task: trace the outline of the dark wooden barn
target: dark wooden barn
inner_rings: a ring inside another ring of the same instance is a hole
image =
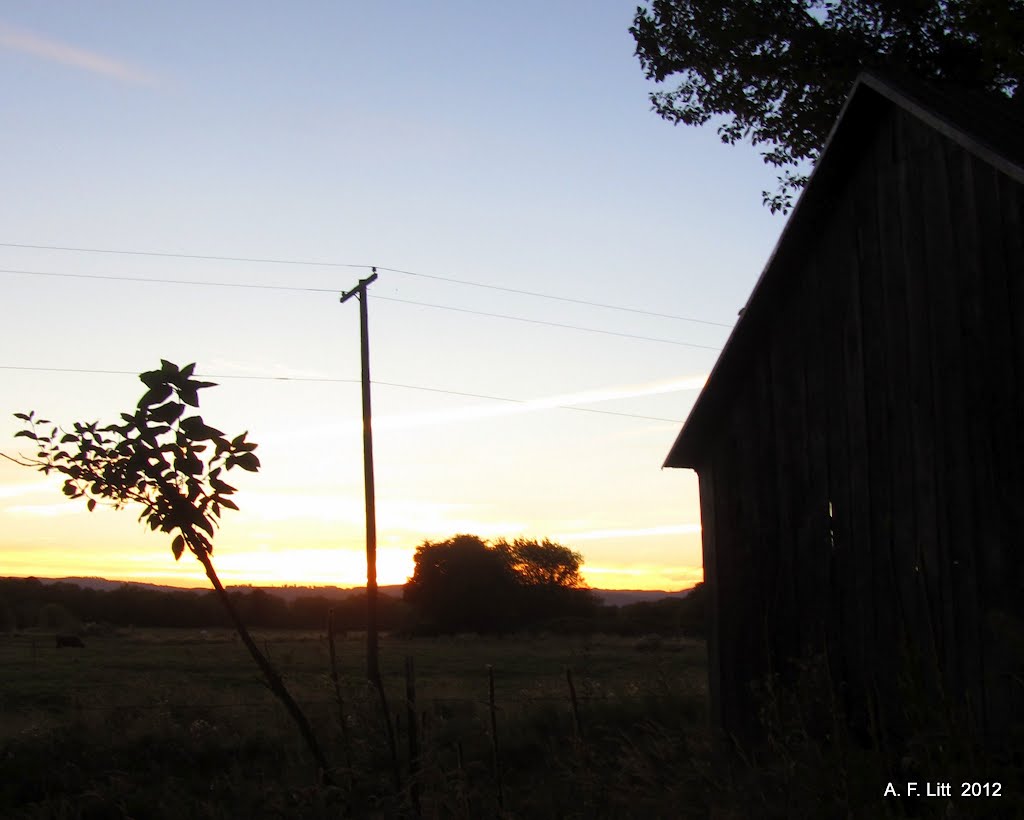
[[[712,609],[709,654],[713,721],[733,735],[746,735],[757,726],[757,703],[750,686],[772,675],[796,676],[794,658],[814,658],[823,663],[849,719],[897,726],[908,717],[910,689],[925,692],[982,733],[1021,722],[1024,688],[1024,105],[940,91],[911,82],[862,75],[851,92],[811,178],[719,359],[664,465],[695,469],[699,475],[705,573]]]

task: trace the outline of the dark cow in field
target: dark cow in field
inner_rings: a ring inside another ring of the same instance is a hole
[[[84,644],[80,637],[73,635],[58,635],[55,636],[56,642],[56,649],[68,647],[73,648],[84,648]]]

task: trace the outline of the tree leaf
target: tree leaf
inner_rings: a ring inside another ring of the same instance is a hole
[[[178,418],[184,410],[184,405],[176,402],[169,402],[150,411],[150,417],[155,420],[165,424],[169,424]]]
[[[29,415],[21,413],[13,413],[14,417],[27,422],[31,420]]]
[[[175,560],[179,560],[183,552],[185,543],[183,537],[180,533],[172,542],[172,550]]]
[[[142,408],[162,403],[172,394],[173,388],[168,384],[158,384],[145,393],[138,403],[138,407]]]
[[[88,511],[91,512],[95,509],[97,503],[95,499],[89,499],[87,503]]]
[[[196,525],[197,526],[212,536],[214,533],[214,529],[207,517],[197,510],[195,510],[193,516],[193,520]]]
[[[257,456],[251,452],[246,452],[234,458],[235,464],[245,470],[251,472],[257,472],[260,467],[260,462]]]
[[[140,380],[150,389],[154,388],[164,382],[164,374],[159,371],[147,371],[139,375]]]
[[[38,436],[34,433],[25,429],[14,434],[14,438],[20,437],[24,437],[29,438],[33,440],[38,440]]]

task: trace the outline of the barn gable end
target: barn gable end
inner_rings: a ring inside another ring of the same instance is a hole
[[[696,468],[700,481],[705,570],[714,609],[709,648],[713,716],[726,731],[742,734],[757,720],[750,685],[772,673],[786,674],[792,658],[825,657],[851,716],[881,710],[893,725],[900,721],[900,676],[910,662],[920,670],[938,669],[926,686],[966,705],[982,727],[997,728],[1023,706],[1012,675],[1024,661],[1007,653],[1003,632],[1021,625],[1024,582],[1019,546],[1024,528],[1024,345],[1024,128],[1013,106],[946,94],[924,87],[865,75],[856,83],[813,175],[714,370],[666,460],[666,466]]]

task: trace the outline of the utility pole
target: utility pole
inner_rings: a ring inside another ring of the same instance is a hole
[[[360,308],[361,360],[363,447],[365,501],[367,578],[367,674],[369,681],[380,683],[378,646],[377,601],[378,595],[376,565],[376,532],[372,437],[367,300],[366,289],[379,277],[374,266],[371,277],[360,280],[355,288],[341,295],[340,302],[344,303],[354,295],[359,299]]]

